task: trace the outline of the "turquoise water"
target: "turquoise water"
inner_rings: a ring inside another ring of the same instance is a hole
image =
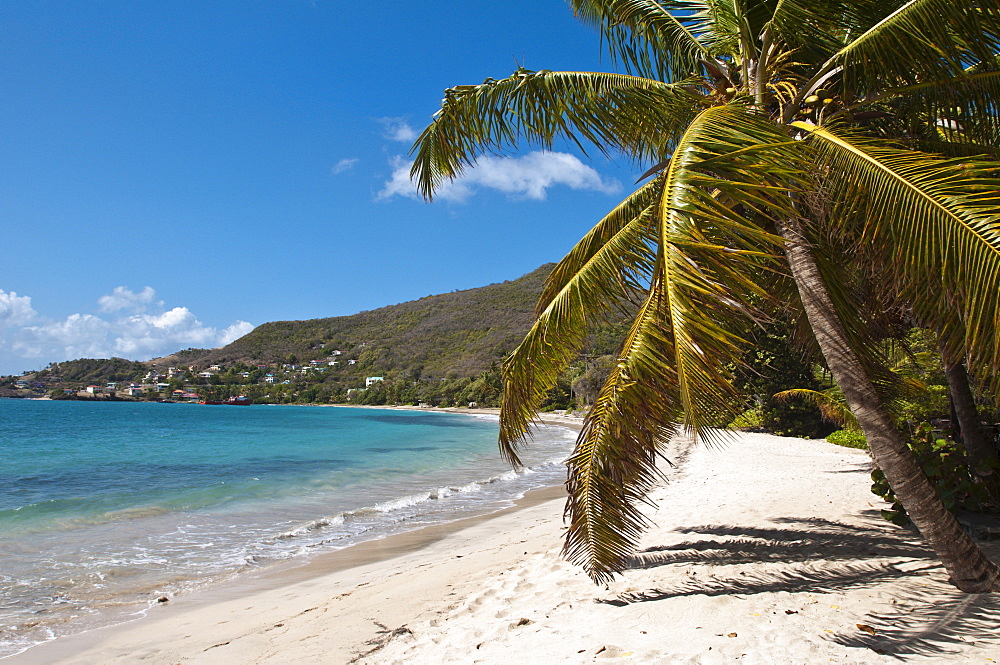
[[[530,489],[561,482],[574,434],[563,428],[542,428],[534,439],[524,472],[514,473],[496,455],[496,418],[418,411],[278,406],[227,407],[178,404],[58,402],[0,399],[0,656],[16,652],[42,640],[112,622],[145,610],[160,595],[173,595],[279,561],[305,560],[309,555],[402,531],[500,509]]]

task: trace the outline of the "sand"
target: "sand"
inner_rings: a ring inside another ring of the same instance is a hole
[[[629,570],[609,586],[597,586],[560,557],[563,500],[537,495],[520,508],[451,528],[417,532],[346,550],[294,570],[272,572],[155,606],[145,618],[128,624],[48,643],[8,660],[12,663],[287,664],[387,663],[530,664],[607,662],[662,663],[864,663],[1000,663],[1000,594],[965,596],[946,583],[946,576],[914,531],[894,527],[878,517],[879,500],[868,492],[868,454],[815,441],[742,433],[723,449],[699,445],[673,451],[680,468],[668,471],[671,481],[653,491],[655,527],[647,533]],[[988,543],[990,556],[1000,557],[997,546]]]

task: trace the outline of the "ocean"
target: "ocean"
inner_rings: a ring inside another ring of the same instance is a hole
[[[524,471],[514,472],[498,457],[496,417],[409,410],[275,406],[239,407],[149,403],[105,403],[0,399],[0,658],[55,637],[125,620],[143,613],[162,596],[170,597],[277,563],[305,562],[311,555],[409,530],[500,510],[533,489],[561,483],[576,433],[562,427],[540,427],[527,451]]]

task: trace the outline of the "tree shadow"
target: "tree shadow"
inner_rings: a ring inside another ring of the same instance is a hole
[[[790,525],[785,528],[748,528],[724,525],[701,526],[678,529],[680,533],[728,538],[690,541],[668,546],[650,547],[630,557],[626,565],[627,569],[652,568],[668,564],[699,563],[726,565],[771,561],[788,563],[821,559],[827,561],[848,561],[875,557],[884,558],[926,558],[930,552],[925,546],[913,540],[914,532],[897,529],[891,531],[878,525],[858,526],[828,520],[810,519],[782,519],[776,521]]]
[[[886,612],[870,612],[860,624],[875,632],[872,636],[865,632],[835,634],[831,639],[846,647],[867,648],[879,654],[891,656],[902,660],[910,656],[924,656],[956,653],[972,644],[991,645],[998,643],[997,626],[1000,621],[1000,594],[967,594],[942,584],[937,584],[893,598],[893,609]]]
[[[873,470],[873,463],[869,460],[862,463],[856,463],[849,465],[842,469],[830,470],[823,472],[829,474],[856,474],[861,472],[867,475]]]
[[[618,606],[689,596],[749,595],[775,592],[802,592],[827,593],[876,586],[894,580],[915,579],[904,593],[890,600],[890,610],[870,613],[859,623],[859,632],[832,635],[829,639],[848,647],[865,648],[901,659],[908,656],[952,654],[972,643],[1000,642],[1000,594],[967,594],[921,573],[942,569],[929,549],[923,544],[915,530],[892,527],[873,510],[862,513],[863,523],[851,524],[815,518],[777,520],[779,527],[747,528],[730,525],[709,525],[677,529],[679,533],[701,536],[674,545],[649,547],[631,556],[626,569],[647,569],[662,566],[706,563],[714,566],[710,579],[688,578],[668,587],[626,593],[597,602]],[[757,562],[782,563],[782,568],[763,571],[736,569],[721,575],[719,568]],[[979,543],[994,562],[1000,560],[1000,543]],[[923,585],[914,591],[917,581]]]

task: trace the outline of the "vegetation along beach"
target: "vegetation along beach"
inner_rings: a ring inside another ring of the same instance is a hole
[[[482,44],[455,36],[463,56],[431,50],[399,58],[408,78],[447,87],[438,106],[420,89],[429,116],[424,127],[373,110],[382,140],[409,145],[409,155],[392,155],[380,189],[358,181],[341,192],[367,190],[382,235],[313,226],[298,259],[287,258],[300,228],[286,216],[269,230],[275,270],[253,268],[203,291],[253,307],[272,299],[287,320],[206,327],[185,306],[168,309],[155,290],[119,286],[98,300],[96,313],[46,319],[27,296],[0,289],[1,363],[41,359],[43,368],[0,378],[0,414],[0,658],[13,664],[556,663],[1000,663],[1000,200],[1000,0],[569,0],[558,20],[548,3],[497,3],[473,12],[456,2],[386,18],[385,53],[449,26],[482,33]],[[419,206],[467,228],[448,235],[449,251],[402,268],[392,243],[418,251],[439,224],[406,217]],[[259,100],[261,117],[307,118],[346,93],[336,86],[305,97],[277,94]],[[518,57],[504,73],[475,53],[530,34],[551,48]],[[318,318],[281,279],[290,271],[338,303],[340,314]],[[393,274],[401,304],[347,307],[354,290],[374,287]],[[420,297],[457,266],[491,284]],[[282,11],[309,11],[318,20],[294,23],[308,53],[330,8],[316,6]],[[267,90],[269,58],[230,69]],[[326,168],[331,181],[356,174],[365,160],[346,155]],[[374,68],[388,61],[349,30],[343,39]],[[371,105],[403,92],[372,88],[375,74],[355,83]],[[310,279],[310,255],[335,270],[363,255],[352,270]],[[574,63],[581,34],[604,59]],[[296,144],[292,124],[272,128],[309,155],[311,137]],[[218,87],[228,108],[241,96],[234,85]],[[275,201],[293,201],[273,174]],[[347,8],[343,24],[364,31]],[[252,35],[268,22],[254,13]]]

